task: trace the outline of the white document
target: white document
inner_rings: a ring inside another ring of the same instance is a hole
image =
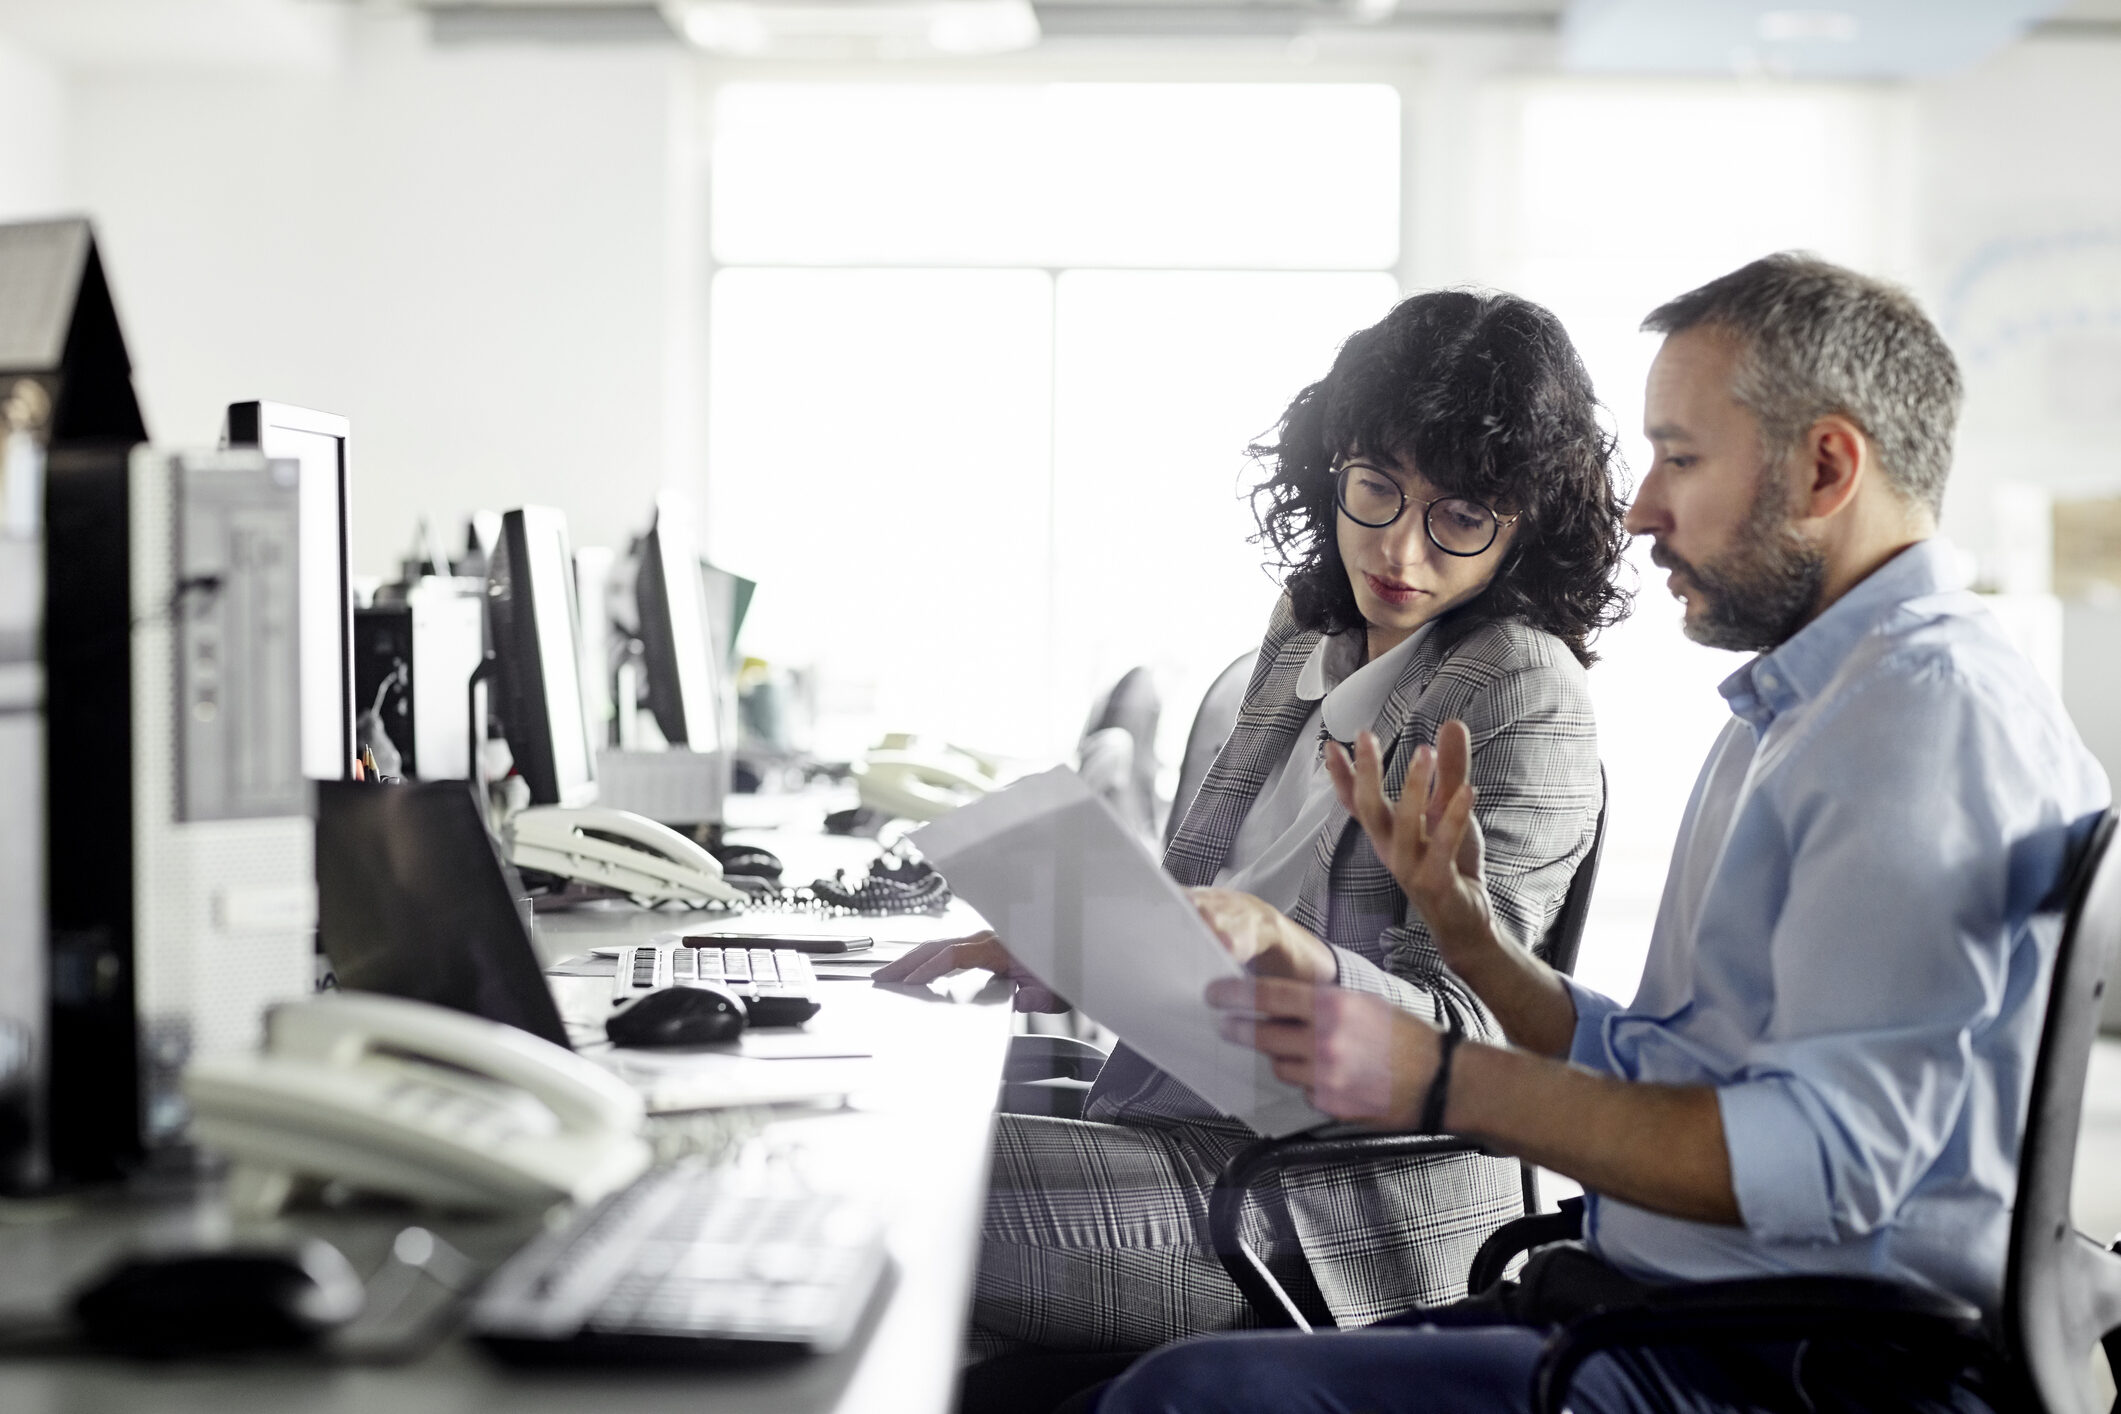
[[[1113,813],[1067,768],[1055,768],[975,801],[916,832],[912,840],[1035,975],[1215,1106],[1269,1137],[1292,1133],[1327,1121],[1296,1088],[1274,1077],[1269,1058],[1223,1039],[1203,992],[1213,979],[1244,975],[1185,895]]]

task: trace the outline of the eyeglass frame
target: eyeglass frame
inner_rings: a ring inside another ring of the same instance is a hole
[[[1422,525],[1427,538],[1441,552],[1458,558],[1472,558],[1486,553],[1493,547],[1503,528],[1522,518],[1522,513],[1504,517],[1479,499],[1454,493],[1424,501],[1409,495],[1398,479],[1382,468],[1364,461],[1350,461],[1333,466],[1332,473],[1335,508],[1357,525],[1370,529],[1383,529],[1397,523],[1405,514],[1410,505],[1422,505]],[[1489,516],[1493,524],[1489,541],[1478,549],[1469,551],[1455,550],[1443,544],[1434,529],[1430,518],[1434,506],[1446,500],[1456,500],[1478,507]],[[1343,494],[1343,479],[1346,472],[1357,468],[1369,470],[1385,477],[1398,491],[1401,503],[1399,509],[1386,521],[1379,523],[1367,522],[1358,517],[1347,507]]]

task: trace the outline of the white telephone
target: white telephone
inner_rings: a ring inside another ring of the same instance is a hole
[[[266,1015],[266,1046],[260,1054],[202,1057],[191,1064],[184,1079],[197,1141],[232,1157],[231,1198],[240,1208],[277,1212],[298,1177],[321,1178],[448,1208],[492,1211],[541,1207],[559,1200],[591,1202],[635,1179],[650,1162],[638,1092],[592,1062],[527,1032],[432,1005],[374,994],[342,992],[275,1006]]]
[[[927,823],[1005,785],[1000,759],[961,747],[923,742],[909,734],[892,733],[851,767],[862,804],[901,817]]]
[[[724,880],[720,865],[704,848],[675,830],[631,812],[597,807],[570,808],[538,805],[521,810],[503,828],[512,864],[623,892],[647,905],[669,902],[741,906],[748,896]]]

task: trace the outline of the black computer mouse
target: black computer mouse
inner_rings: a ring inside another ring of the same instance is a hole
[[[75,1296],[72,1311],[87,1341],[101,1350],[148,1358],[232,1354],[246,1351],[301,1348],[360,1313],[364,1287],[342,1254],[328,1243],[311,1239],[286,1248],[233,1248],[136,1255],[121,1260]]]
[[[724,1041],[736,1037],[746,1026],[747,1010],[744,1001],[732,992],[712,985],[689,984],[652,991],[627,1002],[612,1011],[606,1022],[607,1035],[615,1045],[642,1047],[695,1045]]]
[[[723,844],[711,848],[710,852],[721,866],[726,878],[756,878],[777,883],[784,872],[784,865],[778,857],[766,849],[757,846]]]

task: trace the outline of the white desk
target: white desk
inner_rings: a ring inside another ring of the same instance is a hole
[[[987,1175],[992,1112],[1010,1027],[1006,993],[969,975],[917,996],[847,980],[819,983],[825,1007],[814,1023],[870,1050],[845,1109],[771,1123],[762,1146],[818,1184],[842,1185],[873,1200],[886,1215],[893,1269],[854,1342],[834,1357],[746,1370],[509,1370],[454,1339],[415,1362],[392,1367],[331,1366],[300,1358],[262,1357],[238,1363],[145,1365],[105,1359],[0,1357],[0,1409],[12,1414],[92,1414],[130,1409],[168,1414],[236,1414],[240,1411],[388,1414],[647,1414],[651,1411],[942,1411],[952,1399]],[[159,1199],[86,1199],[64,1214],[43,1217],[21,1204],[0,1215],[0,1323],[44,1309],[142,1235],[214,1230],[227,1222],[209,1198],[176,1192]],[[400,1212],[304,1215],[291,1224],[334,1240],[364,1274],[381,1261],[391,1235],[409,1221],[424,1221],[478,1259],[498,1260],[525,1231],[521,1223],[429,1220]],[[705,921],[681,914],[591,910],[539,919],[539,949],[548,961],[597,943]],[[563,1011],[580,1016],[608,1003],[608,981],[555,978]],[[949,935],[969,921],[959,905],[944,919],[878,920],[883,936]],[[749,921],[761,930],[798,921],[765,915]],[[812,1064],[757,1059],[745,1065]]]

